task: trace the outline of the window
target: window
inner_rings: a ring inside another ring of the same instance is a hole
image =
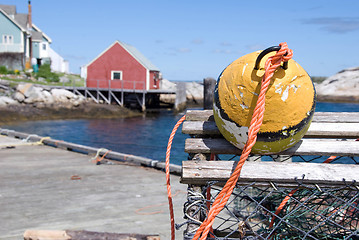
[[[122,71],[111,71],[111,80],[122,80]]]
[[[42,49],[45,50],[46,50],[47,46],[46,47],[46,43],[43,43],[42,45]]]
[[[13,36],[11,35],[3,35],[3,36],[2,40],[3,44],[13,44]]]

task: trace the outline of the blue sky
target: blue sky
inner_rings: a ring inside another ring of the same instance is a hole
[[[201,80],[206,77],[217,77],[225,67],[240,56],[275,45],[285,41],[294,53],[294,58],[311,76],[330,76],[345,68],[359,66],[359,0],[342,0],[338,1],[324,0],[281,1],[199,0],[129,0],[125,1],[119,0],[32,0],[33,22],[53,40],[51,47],[70,62],[70,71],[79,74],[81,66],[89,62],[116,40],[120,40],[136,47],[162,71],[164,78],[171,80]],[[1,4],[16,4],[18,13],[27,13],[27,0],[0,0]]]

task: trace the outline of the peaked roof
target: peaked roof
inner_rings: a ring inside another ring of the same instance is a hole
[[[4,5],[0,4],[0,8],[4,10],[8,15],[15,15],[16,13],[16,6],[14,5]]]
[[[27,31],[28,18],[28,14],[18,13],[16,13],[16,6],[14,5],[0,5],[0,11],[4,13],[6,17],[7,17],[24,32]],[[32,31],[33,40],[38,41],[42,41],[43,36],[45,38],[51,43],[52,41],[48,36],[39,29],[36,25],[32,24],[33,26],[34,31]]]
[[[8,6],[6,5],[0,5],[0,12],[7,18],[15,24],[21,31],[26,32],[26,28],[22,27],[19,23],[16,22],[14,18],[15,18],[15,14],[13,18],[12,15],[7,13],[8,9],[7,11],[3,9],[4,6]],[[6,10],[6,7],[5,8]]]
[[[15,14],[14,16],[14,20],[25,29],[27,29],[28,15],[26,14],[18,13],[20,14]]]
[[[159,68],[158,68],[140,52],[133,46],[119,41],[117,41],[114,43],[118,42],[124,48],[136,59],[144,66],[150,70],[159,71],[160,71]]]
[[[127,44],[117,40],[112,44],[95,58],[89,63],[85,66],[87,67],[91,64],[106,52],[116,44],[118,44],[121,46],[133,57],[142,65],[147,69],[149,70],[156,71],[161,71],[157,67],[132,45]]]

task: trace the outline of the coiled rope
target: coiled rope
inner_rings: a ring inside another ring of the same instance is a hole
[[[257,138],[257,134],[262,124],[265,108],[265,94],[269,86],[272,77],[276,69],[280,67],[282,62],[288,62],[293,56],[292,50],[288,48],[287,43],[279,43],[280,49],[275,55],[268,58],[265,64],[265,72],[261,84],[261,88],[256,105],[253,113],[252,118],[248,132],[248,139],[238,163],[234,171],[223,188],[216,198],[209,211],[206,219],[201,224],[193,238],[193,240],[205,240],[208,234],[211,229],[216,216],[219,214],[227,202],[239,178],[242,167],[249,155],[253,146],[256,142]],[[170,184],[169,165],[170,152],[173,139],[178,127],[184,121],[185,117],[184,115],[174,127],[169,139],[166,155],[166,174],[168,198],[169,204],[171,223],[171,239],[175,240],[175,229],[173,207]]]

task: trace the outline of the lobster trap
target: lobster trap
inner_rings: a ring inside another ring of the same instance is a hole
[[[359,136],[359,113],[315,113],[312,124],[304,138],[295,146],[277,155],[252,155],[243,166],[239,180],[229,200],[224,208],[216,218],[207,239],[332,239],[359,239],[359,165],[359,141],[355,141]],[[182,132],[191,136],[186,140],[185,151],[190,154],[189,161],[184,161],[182,167],[182,183],[188,184],[187,200],[184,205],[184,216],[185,222],[176,226],[184,228],[184,239],[191,239],[200,225],[206,218],[209,208],[236,166],[241,151],[234,147],[222,138],[213,120],[212,111],[195,111],[187,112]]]

